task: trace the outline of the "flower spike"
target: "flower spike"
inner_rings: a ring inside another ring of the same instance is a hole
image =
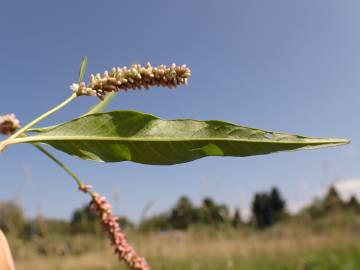
[[[186,65],[178,66],[174,63],[169,67],[161,65],[154,67],[148,62],[144,67],[139,64],[134,64],[129,68],[125,66],[121,68],[113,68],[110,72],[106,71],[102,74],[90,74],[90,81],[87,85],[83,82],[76,84],[72,84],[70,88],[78,95],[98,96],[102,101],[108,92],[116,92],[120,90],[126,91],[130,89],[147,89],[152,86],[159,86],[163,87],[174,88],[182,84],[186,85],[188,83],[188,79],[191,74],[190,70]]]
[[[107,202],[106,198],[101,196],[95,192],[91,192],[92,200],[90,204],[92,210],[100,216],[102,226],[107,233],[112,243],[115,247],[115,252],[118,256],[119,259],[125,261],[131,269],[138,270],[150,270],[149,266],[144,258],[137,254],[133,247],[128,243],[123,232],[122,231],[118,222],[118,218],[114,216],[111,209],[111,205]],[[85,189],[85,192],[89,192],[90,186],[84,186],[81,190]]]

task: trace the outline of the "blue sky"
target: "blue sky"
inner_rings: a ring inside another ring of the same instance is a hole
[[[318,0],[314,1],[261,0],[245,1],[165,1],[30,1],[26,2],[8,1],[2,3],[0,11],[0,77],[1,83],[0,114],[15,112],[22,123],[26,123],[66,98],[70,94],[69,85],[75,81],[82,54],[88,57],[88,72],[101,72],[111,67],[150,62],[154,64],[186,64],[193,70],[189,86],[173,90],[158,89],[120,93],[109,109],[134,109],[169,119],[177,118],[218,119],[264,129],[317,136],[347,138],[353,141],[351,145],[321,150],[284,153],[246,158],[207,158],[190,163],[166,167],[142,165],[129,163],[105,164],[80,160],[59,152],[53,151],[87,182],[112,200],[116,212],[138,219],[144,206],[151,203],[150,214],[167,209],[184,193],[198,204],[203,196],[210,196],[233,207],[247,208],[254,192],[266,190],[275,185],[279,187],[291,205],[308,201],[328,184],[339,179],[355,179],[360,176],[360,129],[358,123],[360,92],[360,32],[359,1]],[[68,218],[74,208],[84,205],[89,198],[79,193],[67,175],[29,145],[16,145],[8,149],[0,158],[0,201],[19,197],[29,217],[40,213],[53,217]],[[75,117],[97,102],[96,98],[82,97],[42,124],[66,121]]]

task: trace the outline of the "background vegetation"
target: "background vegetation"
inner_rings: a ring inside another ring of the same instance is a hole
[[[342,200],[334,187],[331,187],[323,198],[316,199],[296,215],[292,215],[286,211],[286,203],[278,189],[273,187],[269,192],[255,193],[252,204],[252,217],[244,222],[238,209],[232,211],[224,204],[220,204],[209,198],[204,198],[201,205],[196,206],[185,196],[181,197],[173,207],[167,211],[145,219],[136,225],[125,217],[120,218],[121,225],[127,232],[129,238],[143,255],[147,257],[154,269],[327,269],[360,269],[360,263],[360,204],[354,196],[348,201]],[[96,217],[87,206],[75,210],[70,221],[49,219],[44,217],[28,220],[24,217],[22,209],[16,202],[1,202],[0,207],[0,226],[9,236],[18,269],[97,269],[126,269],[117,262],[102,232]]]

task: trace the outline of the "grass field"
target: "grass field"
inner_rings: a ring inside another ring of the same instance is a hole
[[[193,230],[186,233],[175,232],[163,234],[138,235],[130,232],[129,239],[148,260],[154,270],[182,270],[186,269],[199,270],[217,270],[226,269],[249,270],[261,270],[274,269],[285,270],[289,269],[302,270],[360,270],[360,231],[355,228],[321,230],[293,229],[275,227],[264,232],[257,232],[244,230],[232,231]],[[26,270],[30,269],[43,270],[53,269],[60,270],[95,270],[128,269],[117,261],[106,241],[98,238],[81,236],[69,238],[58,236],[48,237],[25,243],[15,240],[11,241],[18,270]]]

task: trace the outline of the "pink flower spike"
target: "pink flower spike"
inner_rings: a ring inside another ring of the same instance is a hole
[[[115,247],[115,252],[120,260],[125,261],[130,268],[136,270],[150,270],[149,266],[144,258],[137,254],[133,247],[128,243],[123,232],[122,231],[118,222],[118,217],[114,216],[111,209],[111,205],[107,202],[106,198],[96,193],[92,193],[93,198],[90,204],[92,210],[100,216],[102,226],[107,233],[112,243]]]

